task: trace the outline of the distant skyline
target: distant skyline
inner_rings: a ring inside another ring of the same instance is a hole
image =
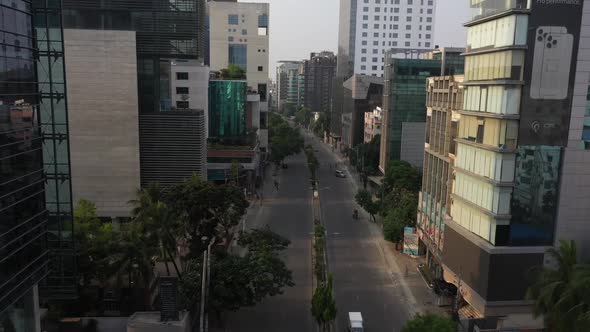
[[[327,50],[336,53],[337,48],[339,9],[340,0],[254,0],[241,2],[265,2],[270,4],[270,63],[269,74],[270,78],[275,79],[277,61],[286,60],[301,60],[309,58],[309,53]],[[434,44],[443,47],[464,47],[466,43],[466,29],[461,25],[469,19],[469,0],[436,0],[436,10]]]

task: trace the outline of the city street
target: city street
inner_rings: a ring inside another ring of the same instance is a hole
[[[230,313],[227,325],[227,331],[257,331],[278,331],[314,331],[314,323],[310,311],[312,291],[311,244],[312,233],[311,190],[308,170],[303,153],[287,158],[288,169],[279,169],[277,179],[280,183],[278,192],[274,187],[272,174],[275,166],[269,166],[267,170],[262,206],[257,202],[249,209],[245,227],[250,228],[258,227],[269,224],[272,230],[288,238],[292,243],[286,251],[284,257],[287,267],[292,270],[295,286],[287,289],[284,294],[270,298],[255,307],[244,308],[235,313]]]
[[[399,270],[387,259],[378,226],[368,221],[368,216],[353,203],[356,185],[350,174],[341,163],[337,166],[347,174],[346,178],[334,177],[334,165],[339,162],[338,157],[324,144],[305,133],[306,143],[312,143],[320,163],[318,174],[322,215],[328,234],[328,250],[329,268],[334,277],[338,316],[335,331],[346,330],[348,311],[361,311],[368,331],[399,331],[413,309],[415,301],[408,301],[403,289]],[[296,286],[287,290],[284,294],[267,300],[253,308],[245,308],[236,313],[231,313],[227,327],[229,331],[315,331],[315,324],[310,312],[312,271],[310,242],[312,230],[309,175],[303,153],[287,159],[288,168],[279,170],[277,178],[281,184],[277,192],[272,185],[272,174],[267,174],[263,205],[253,206],[249,212],[245,227],[250,228],[269,224],[273,230],[289,238],[293,242],[285,255],[286,263],[293,272]],[[360,220],[352,220],[352,210],[359,209]]]
[[[334,164],[338,162],[336,155],[331,152],[327,146],[316,139],[313,144],[321,166],[318,173],[322,216],[328,235],[328,262],[330,271],[334,275],[335,295],[338,311],[338,317],[335,331],[342,331],[346,328],[348,311],[361,311],[365,327],[369,331],[399,331],[409,314],[408,308],[409,304],[405,299],[400,283],[399,273],[392,272],[381,245],[381,234],[377,226],[369,221],[368,217],[354,202],[356,187],[351,175],[340,162],[338,169],[345,171],[347,178],[337,178],[334,174]],[[359,210],[360,220],[353,220],[352,213],[355,208]]]

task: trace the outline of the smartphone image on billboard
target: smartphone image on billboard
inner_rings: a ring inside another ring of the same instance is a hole
[[[566,99],[568,90],[573,46],[573,35],[567,33],[566,27],[556,26],[541,26],[536,29],[532,74],[530,86],[530,97],[533,99]]]

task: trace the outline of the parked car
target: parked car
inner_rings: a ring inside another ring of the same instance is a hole
[[[341,178],[345,178],[346,176],[344,172],[340,170],[336,170],[335,172],[335,176]]]

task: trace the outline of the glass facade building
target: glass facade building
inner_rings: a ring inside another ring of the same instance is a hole
[[[431,76],[440,76],[441,70],[441,61],[437,60],[415,59],[394,59],[389,52],[386,55],[386,65],[383,97],[384,121],[382,140],[382,145],[386,148],[384,157],[388,159],[382,164],[385,165],[387,160],[400,160],[401,156],[402,140],[402,124],[411,122],[416,123],[426,123],[426,113],[424,108],[424,104],[426,99],[426,79]]]
[[[49,254],[47,248],[47,231],[48,215],[45,206],[45,186],[42,155],[43,143],[39,110],[39,94],[37,90],[35,64],[35,42],[33,30],[33,5],[27,1],[1,1],[0,6],[0,39],[2,43],[0,50],[0,329],[16,328],[21,323],[10,318],[12,313],[19,310],[18,300],[44,278],[49,272]]]
[[[209,84],[209,137],[218,139],[243,137],[247,134],[246,119],[247,85],[247,81],[225,80],[211,80]]]

